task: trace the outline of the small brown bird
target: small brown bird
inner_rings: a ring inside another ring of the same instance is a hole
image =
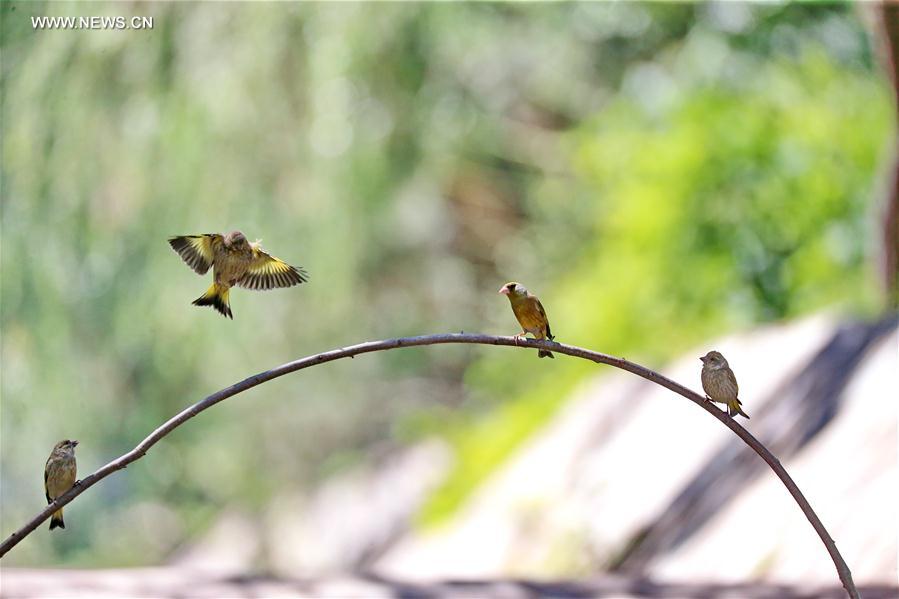
[[[78,442],[74,440],[62,440],[55,445],[45,465],[45,493],[48,504],[68,491],[75,484],[77,475],[77,467],[74,452]],[[57,528],[65,528],[63,517],[63,509],[61,508],[52,514],[50,522],[50,530]]]
[[[256,290],[266,290],[278,287],[289,287],[308,281],[308,274],[301,268],[292,266],[264,252],[258,241],[249,243],[241,231],[233,231],[224,235],[216,234],[177,236],[169,239],[170,245],[195,272],[203,276],[213,266],[214,281],[206,293],[191,303],[198,306],[211,306],[221,314],[233,319],[229,303],[229,289],[235,285]]]
[[[539,299],[528,291],[524,286],[516,282],[508,282],[497,292],[507,296],[509,300],[514,314],[524,330],[515,336],[520,337],[530,333],[537,339],[545,339],[554,340],[546,313]],[[540,358],[554,358],[553,354],[549,351],[541,349],[537,352]]]
[[[712,401],[728,405],[728,414],[733,417],[739,414],[749,419],[749,415],[741,409],[741,403],[738,398],[739,391],[737,381],[734,374],[723,355],[717,351],[711,351],[699,359],[704,363],[701,374],[702,386],[708,398]]]

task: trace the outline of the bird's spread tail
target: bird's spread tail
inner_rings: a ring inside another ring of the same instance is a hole
[[[56,528],[65,528],[63,517],[63,511],[64,510],[60,509],[52,514],[50,522],[50,530],[54,530]]]
[[[750,416],[744,412],[741,408],[741,403],[737,398],[732,402],[728,403],[728,412],[731,417],[735,417],[737,415],[741,415],[750,420]]]
[[[541,358],[549,358],[554,359],[554,356],[550,351],[541,349],[539,350],[538,351],[538,357]]]
[[[216,311],[229,318],[234,319],[229,304],[229,293],[230,289],[217,283],[213,283],[206,293],[192,302],[193,305],[202,306],[212,306]]]

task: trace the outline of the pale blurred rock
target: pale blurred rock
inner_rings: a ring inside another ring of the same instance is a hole
[[[857,581],[896,583],[899,488],[899,469],[897,465],[897,350],[899,338],[895,332],[870,350],[845,391],[848,400],[837,418],[797,456],[785,465],[833,537]],[[660,559],[650,572],[665,579],[743,581],[758,578],[794,583],[831,582],[834,577],[833,564],[823,545],[797,506],[790,499],[774,475],[761,477],[719,513],[712,525],[704,528],[677,551]]]
[[[224,513],[206,534],[177,553],[169,562],[172,566],[210,573],[241,575],[263,562],[272,572],[290,576],[345,572],[362,569],[407,530],[431,490],[444,479],[451,463],[450,453],[444,442],[433,439],[392,455],[376,466],[361,466],[327,480],[309,496],[299,492],[286,492],[273,498],[261,522],[247,514],[231,510]]]
[[[235,574],[247,571],[258,559],[260,546],[258,529],[253,519],[245,513],[235,510],[228,510],[222,514],[208,532],[198,541],[192,543],[177,553],[170,563],[182,568],[220,574]]]
[[[352,571],[363,568],[399,536],[406,532],[429,492],[444,478],[451,463],[450,452],[443,442],[435,440],[418,445],[393,456],[374,469],[358,468],[328,480],[309,497],[296,494],[285,494],[275,499],[268,511],[266,533],[269,562],[274,572],[289,575]]]
[[[575,576],[601,570],[626,556],[623,552],[651,524],[667,514],[674,522],[659,520],[647,555],[635,560],[644,574],[672,576],[676,569],[708,581],[757,579],[833,583],[836,575],[827,554],[805,517],[767,467],[726,430],[684,399],[629,374],[606,371],[582,387],[553,420],[494,474],[446,525],[402,539],[375,564],[375,571],[388,577],[415,579]],[[847,561],[857,569],[856,580],[895,581],[896,545],[896,401],[897,377],[895,336],[877,343],[840,396],[842,406],[833,421],[821,420],[823,429],[808,442],[800,417],[819,406],[799,402],[817,389],[800,376],[812,361],[840,353],[842,346],[832,344],[841,325],[835,316],[828,314],[723,338],[696,348],[664,370],[666,375],[699,391],[700,355],[713,348],[723,352],[738,376],[744,408],[754,419],[740,422],[750,431],[790,454],[780,456],[839,543]],[[707,485],[736,467],[721,498]],[[678,530],[678,505],[685,505],[690,518],[688,530]],[[690,503],[701,499],[700,513],[690,513]],[[780,396],[787,390],[794,399],[788,403]],[[654,545],[666,548],[661,554],[651,552]],[[690,495],[694,486],[702,496]]]

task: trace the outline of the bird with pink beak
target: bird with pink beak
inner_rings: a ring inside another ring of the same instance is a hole
[[[543,339],[554,340],[545,310],[538,297],[532,294],[522,284],[515,282],[508,282],[497,292],[508,297],[514,314],[523,329],[516,337],[522,337],[529,333],[533,335],[535,339]],[[552,352],[542,349],[538,349],[538,358],[554,358]]]

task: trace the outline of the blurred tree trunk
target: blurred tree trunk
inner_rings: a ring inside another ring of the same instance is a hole
[[[892,159],[893,163],[889,170],[882,214],[882,225],[883,245],[880,263],[888,304],[892,308],[899,307],[899,243],[899,144],[894,140]],[[899,2],[884,2],[880,4],[872,4],[868,22],[876,52],[892,81],[896,105],[897,119],[899,119]]]

